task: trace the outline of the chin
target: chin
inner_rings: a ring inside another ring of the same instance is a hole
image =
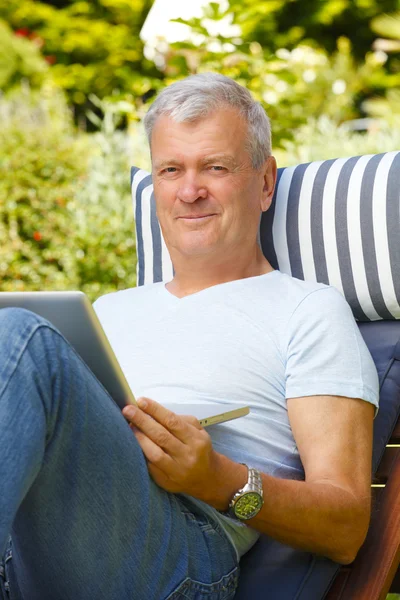
[[[201,256],[210,252],[217,246],[215,240],[208,239],[204,236],[198,235],[198,236],[191,234],[188,240],[189,236],[185,236],[178,241],[174,243],[173,247],[182,254],[188,255],[192,256],[197,255]]]
[[[203,256],[211,253],[213,248],[210,246],[186,246],[184,245],[176,249],[179,251],[180,254],[190,257],[188,256]]]

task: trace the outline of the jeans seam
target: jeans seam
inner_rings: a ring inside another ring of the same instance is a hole
[[[51,329],[49,326],[38,323],[30,333],[28,337],[25,341],[21,347],[20,352],[17,359],[15,364],[4,386],[0,391],[0,397],[3,395],[16,371],[22,358],[22,356],[26,349],[33,336],[39,328],[44,327]]]
[[[80,362],[91,376],[102,388],[115,405],[120,409],[118,405],[109,392],[95,375],[81,356],[74,347],[57,329],[50,325],[44,324],[40,324],[39,327],[45,327],[51,330],[62,340],[68,345],[75,355]]]
[[[41,329],[46,329],[51,331],[58,336],[59,339],[66,343],[86,370],[91,376],[101,387],[105,392],[110,400],[114,403],[118,409],[118,405],[104,386],[94,374],[70,342],[50,323],[37,323],[22,346],[16,363],[4,387],[0,392],[0,398],[7,388],[11,381],[22,358],[24,352],[36,333]],[[46,445],[50,443],[51,439],[47,439],[46,435]],[[43,409],[46,415],[46,408],[43,404]]]
[[[82,364],[95,380],[100,383],[100,384],[114,404],[118,406],[115,401],[100,381],[96,377],[80,355],[68,340],[50,323],[42,323],[38,322],[35,326],[30,333],[28,337],[22,347],[21,347],[19,355],[15,365],[5,385],[1,391],[0,389],[0,398],[7,388],[21,360],[22,356],[28,345],[31,342],[34,335],[39,329],[44,328],[52,331],[61,339],[68,344]]]

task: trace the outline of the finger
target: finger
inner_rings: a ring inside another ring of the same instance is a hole
[[[164,406],[153,400],[148,398],[141,398],[137,401],[140,408],[168,430],[178,439],[185,444],[189,444],[193,437],[193,426],[197,429],[202,429],[198,420],[190,415],[184,417],[173,412]],[[192,421],[188,421],[188,416]]]
[[[178,415],[191,425],[197,429],[200,430],[204,429],[200,422],[197,418],[192,415]]]
[[[147,460],[152,464],[157,465],[159,469],[163,470],[167,470],[172,464],[173,459],[159,446],[155,443],[142,432],[139,430],[135,430],[135,436]]]
[[[139,408],[130,406],[132,407],[125,407],[123,411],[125,415],[131,423],[148,437],[152,442],[172,456],[178,456],[186,452],[184,444],[171,432],[156,420]]]

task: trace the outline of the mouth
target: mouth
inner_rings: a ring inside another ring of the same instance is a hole
[[[188,221],[201,221],[206,220],[216,215],[214,214],[210,214],[208,215],[193,215],[186,217],[178,217],[179,220]]]

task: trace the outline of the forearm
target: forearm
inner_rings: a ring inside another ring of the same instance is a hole
[[[366,498],[362,507],[349,491],[339,488],[328,482],[311,482],[278,479],[262,473],[264,496],[264,505],[256,517],[246,523],[257,530],[293,547],[323,555],[343,564],[352,561],[364,539],[368,525],[369,517],[370,497]],[[218,455],[217,461],[219,473],[219,486],[211,486],[211,495],[205,500],[219,510],[226,510],[234,493],[247,482],[247,468],[234,462],[222,455]]]

